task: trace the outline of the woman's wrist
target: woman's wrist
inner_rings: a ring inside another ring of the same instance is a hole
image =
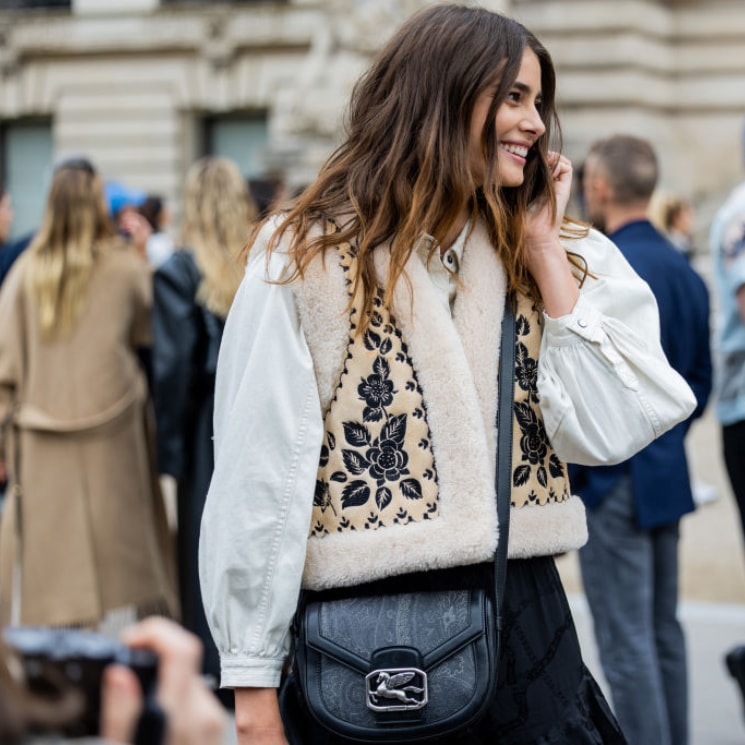
[[[538,287],[544,307],[545,312],[550,316],[556,318],[571,313],[579,296],[579,290],[576,279],[572,273],[565,250],[556,239],[556,244],[540,248],[534,246],[531,250],[531,260],[529,264],[529,269]]]
[[[283,733],[283,727],[280,713],[276,688],[235,688],[235,720],[238,733]]]

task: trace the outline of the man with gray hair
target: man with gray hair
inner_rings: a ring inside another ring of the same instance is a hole
[[[618,720],[629,742],[638,745],[684,745],[688,743],[687,665],[683,630],[677,618],[679,519],[694,508],[684,444],[690,420],[672,429],[629,460],[616,466],[571,469],[572,485],[587,506],[589,541],[579,554],[585,592],[592,613],[597,644]],[[670,363],[690,384],[699,404],[691,419],[703,412],[711,389],[708,292],[703,282],[684,257],[647,219],[647,209],[659,175],[656,155],[648,141],[628,136],[615,136],[593,144],[585,162],[583,186],[588,218],[614,241],[636,272],[650,285],[659,306],[661,343]],[[608,350],[608,364],[613,364],[613,350]]]

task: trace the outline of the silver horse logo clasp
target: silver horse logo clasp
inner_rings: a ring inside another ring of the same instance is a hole
[[[401,669],[375,670],[366,676],[368,707],[375,711],[398,711],[422,709],[427,703],[427,677],[424,671],[414,668]]]

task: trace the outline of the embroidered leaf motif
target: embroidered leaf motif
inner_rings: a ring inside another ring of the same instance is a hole
[[[320,453],[319,464],[320,467],[324,467],[328,464],[329,458],[329,450],[326,445],[322,445]]]
[[[327,433],[327,438],[328,446],[329,450],[334,450],[336,445],[335,436],[330,432]]]
[[[544,466],[540,466],[537,470],[537,478],[541,486],[545,488],[548,482],[547,479],[547,475],[546,470]]]
[[[530,324],[528,320],[524,315],[520,315],[517,319],[516,324],[516,328],[517,334],[521,336],[527,336],[530,332]]]
[[[337,471],[330,476],[330,480],[339,483],[343,483],[347,481],[347,477],[345,473],[341,471]]]
[[[530,405],[524,402],[514,402],[514,409],[515,415],[521,430],[528,431],[537,426],[537,417]]]
[[[391,339],[387,338],[382,341],[379,350],[382,355],[385,355],[389,354],[392,348],[392,344]]]
[[[361,454],[356,451],[343,449],[342,452],[343,461],[348,471],[355,475],[359,475],[367,470],[370,464]]]
[[[348,443],[353,446],[358,447],[368,446],[370,443],[369,434],[366,428],[357,422],[344,422],[343,426],[345,438]]]
[[[386,487],[379,487],[376,493],[376,502],[378,507],[381,511],[391,503],[392,499],[392,493],[390,489]]]
[[[382,317],[380,313],[376,311],[371,315],[370,325],[377,328],[381,326],[383,322]]]
[[[365,346],[368,350],[373,351],[379,348],[381,343],[381,337],[376,333],[368,329],[365,334],[364,340]]]
[[[381,442],[389,440],[403,446],[406,430],[406,413],[393,417],[384,425],[379,438]]]
[[[320,480],[316,480],[315,490],[313,502],[314,505],[319,507],[324,510],[326,506],[326,498],[328,494],[328,486],[326,482]]]
[[[515,470],[513,474],[513,482],[514,486],[521,486],[527,482],[530,476],[530,466],[524,465],[519,465]]]
[[[422,498],[423,495],[420,483],[416,479],[410,478],[402,481],[400,485],[401,491],[404,496],[409,499],[413,499],[417,500]]]
[[[390,372],[390,366],[388,362],[384,357],[378,356],[375,360],[373,364],[373,369],[374,373],[385,379],[389,378]]]
[[[374,408],[367,406],[363,410],[363,421],[368,422],[375,422],[379,421],[383,418],[384,414],[384,409],[377,407]]]
[[[552,453],[549,459],[549,471],[551,476],[555,478],[559,478],[563,476],[563,466],[560,460],[556,454]]]
[[[364,505],[369,500],[370,494],[370,487],[363,481],[356,479],[343,488],[341,500],[343,508],[355,507]]]

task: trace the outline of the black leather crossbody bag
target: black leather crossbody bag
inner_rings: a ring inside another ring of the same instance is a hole
[[[505,583],[510,505],[515,322],[512,304],[508,297],[503,320],[499,371],[497,495],[497,509],[500,538],[493,562],[471,566],[407,575],[351,588],[303,594],[295,619],[293,676],[305,704],[320,725],[336,735],[363,743],[398,743],[422,741],[463,732],[480,720],[495,695],[501,620],[501,599]]]

